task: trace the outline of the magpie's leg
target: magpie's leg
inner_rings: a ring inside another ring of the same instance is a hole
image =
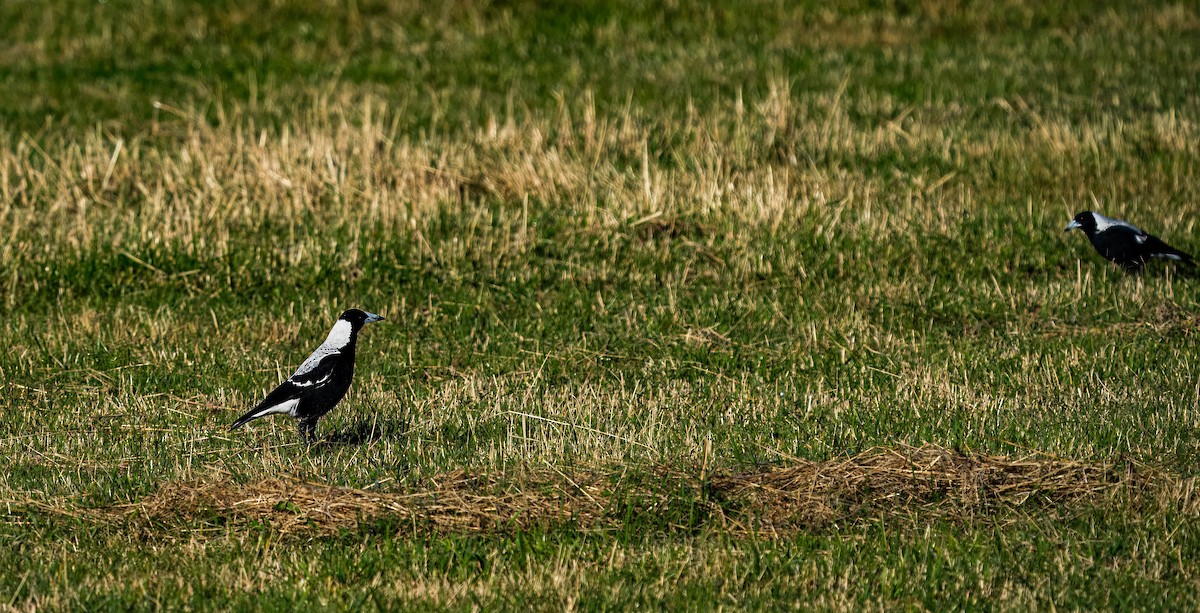
[[[300,436],[304,443],[311,446],[315,441],[314,433],[316,428],[316,421],[302,420],[298,422],[298,428]]]

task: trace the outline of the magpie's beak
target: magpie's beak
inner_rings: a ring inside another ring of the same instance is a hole
[[[1082,225],[1073,219],[1065,228],[1063,232],[1067,232],[1073,229],[1082,229]]]
[[[366,323],[370,323],[382,321],[386,318],[377,314],[367,312],[365,322]]]

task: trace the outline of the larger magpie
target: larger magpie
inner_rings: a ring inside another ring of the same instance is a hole
[[[1079,229],[1085,234],[1097,252],[1108,260],[1122,266],[1127,272],[1138,272],[1151,259],[1164,259],[1176,261],[1191,266],[1196,266],[1192,256],[1168,245],[1158,238],[1125,221],[1107,217],[1092,211],[1085,211],[1077,214],[1064,231]]]
[[[232,424],[230,429],[236,429],[253,420],[270,414],[286,414],[298,420],[299,434],[305,442],[311,443],[318,420],[336,406],[349,389],[353,378],[357,335],[365,324],[384,320],[382,316],[356,309],[350,309],[343,312],[323,343],[309,356],[291,376],[266,396],[264,400]]]

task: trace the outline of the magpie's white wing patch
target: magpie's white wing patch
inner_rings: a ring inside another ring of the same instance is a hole
[[[285,383],[299,387],[309,387],[322,384],[330,380],[333,374],[336,365],[343,356],[337,352],[321,355],[315,354],[306,361],[304,368],[300,369],[290,377]]]
[[[290,383],[298,387],[306,387],[319,386],[325,384],[332,378],[333,374],[332,370],[324,374],[321,378],[317,379],[296,378],[295,376],[289,380]]]
[[[332,349],[328,348],[323,345],[311,354],[289,378],[295,379],[311,372],[323,361],[330,356],[335,356],[340,354],[340,349]]]
[[[1123,220],[1111,218],[1105,216],[1098,213],[1092,212],[1093,217],[1096,222],[1096,232],[1103,232],[1111,228],[1121,228],[1132,231],[1139,235],[1147,235],[1144,231],[1137,227]]]

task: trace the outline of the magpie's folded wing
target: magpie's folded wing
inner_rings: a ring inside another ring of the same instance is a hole
[[[1115,239],[1118,238],[1122,240],[1128,241],[1132,244],[1142,245],[1150,236],[1145,232],[1136,227],[1126,223],[1120,224],[1113,224],[1103,233]]]
[[[339,354],[327,354],[313,364],[311,368],[295,373],[271,392],[267,396],[256,408],[274,406],[298,397],[319,387],[329,382],[332,377],[335,363]]]
[[[336,363],[343,358],[340,353],[328,353],[319,358],[306,369],[299,369],[286,381],[301,389],[305,390],[320,386],[326,383],[332,378]]]
[[[323,345],[315,350],[297,369],[293,374],[292,379],[310,372],[319,367],[330,357],[340,355],[340,349]]]

